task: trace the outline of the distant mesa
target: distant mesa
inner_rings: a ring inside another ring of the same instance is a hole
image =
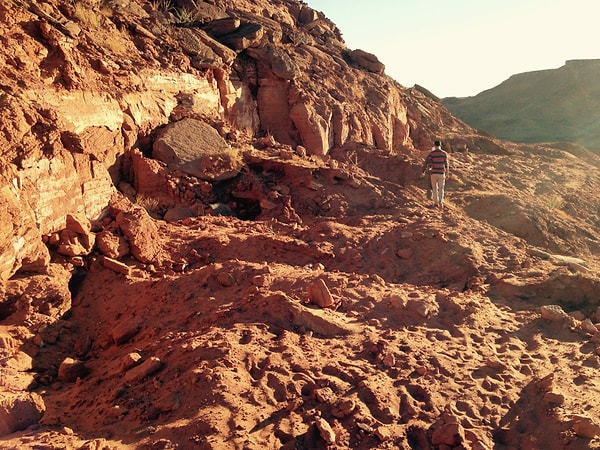
[[[580,145],[596,153],[600,153],[600,111],[597,106],[600,102],[600,59],[576,59],[567,61],[561,68],[528,72],[514,75],[496,87],[482,92],[475,96],[460,98],[453,97],[443,99],[443,103],[451,113],[476,129],[484,130],[502,139],[527,143],[567,142]]]

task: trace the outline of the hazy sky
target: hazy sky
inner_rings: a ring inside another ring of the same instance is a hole
[[[539,70],[558,68],[571,59],[600,59],[600,0],[310,0],[306,0],[309,6],[323,13],[339,27],[348,48],[361,49],[376,55],[386,67],[386,73],[408,88],[418,83],[440,97],[470,96],[496,86],[514,74]]]

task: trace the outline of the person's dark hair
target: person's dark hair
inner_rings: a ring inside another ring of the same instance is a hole
[[[438,140],[437,139],[434,143],[434,145],[439,147],[440,145],[441,147],[441,142]]]

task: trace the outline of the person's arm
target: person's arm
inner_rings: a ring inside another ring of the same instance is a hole
[[[426,158],[422,168],[422,175],[425,175],[428,167],[429,167],[430,157],[430,155],[429,154]]]

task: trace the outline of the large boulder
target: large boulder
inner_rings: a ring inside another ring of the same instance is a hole
[[[0,398],[0,436],[10,434],[25,429],[31,425],[38,423],[42,416],[46,408],[42,398],[37,393],[22,392],[18,393],[7,393]]]
[[[357,67],[368,71],[374,73],[379,74],[383,74],[385,70],[385,65],[379,61],[376,55],[373,54],[360,49],[356,49],[348,53],[349,58]]]
[[[239,152],[230,148],[228,144],[213,127],[203,121],[191,118],[186,118],[166,126],[162,129],[153,145],[153,157],[170,165],[175,165],[183,172],[203,180],[212,181],[219,181],[235,177],[243,167],[243,158]]]
[[[306,149],[308,154],[321,155],[327,154],[329,147],[329,123],[331,122],[319,114],[313,105],[305,103],[297,103],[290,109],[290,116],[301,137],[302,143]]]
[[[254,59],[268,66],[274,75],[284,80],[292,80],[299,76],[299,69],[290,56],[283,48],[273,45],[269,45],[259,48],[250,48],[246,50],[247,54]]]
[[[260,24],[252,23],[244,23],[231,34],[221,37],[221,41],[230,48],[236,51],[241,52],[249,47],[258,45],[262,41],[264,34],[264,29]]]
[[[158,228],[147,212],[143,208],[135,207],[130,210],[120,212],[116,218],[116,222],[127,239],[132,255],[139,261],[143,263],[151,263],[155,261],[161,249]]]
[[[161,240],[159,230],[156,224],[146,210],[139,206],[133,204],[128,198],[116,194],[111,200],[109,207],[109,212],[111,216],[115,218],[115,222],[121,231],[122,235],[126,238],[130,251],[134,258],[143,263],[151,263],[156,262],[161,250]]]
[[[206,32],[197,29],[183,28],[174,30],[176,34],[184,52],[190,56],[192,65],[199,69],[206,69],[224,64],[231,64],[236,57],[236,53],[224,45],[210,38]]]

